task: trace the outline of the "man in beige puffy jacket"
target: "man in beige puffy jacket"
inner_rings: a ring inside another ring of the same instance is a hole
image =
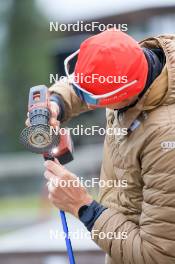
[[[78,83],[73,81],[71,76],[66,82],[58,82],[50,88],[52,112],[57,113],[62,122],[66,121],[85,111],[91,110],[97,107],[106,107],[107,128],[127,128],[127,135],[106,135],[104,145],[103,160],[100,179],[106,182],[111,181],[127,180],[127,186],[106,186],[100,189],[99,196],[99,202],[94,201],[84,187],[76,187],[62,188],[49,185],[49,198],[58,208],[71,213],[80,219],[91,233],[93,239],[107,254],[106,263],[111,264],[175,264],[175,258],[175,35],[160,36],[143,40],[139,44],[129,36],[121,32],[109,31],[92,37],[81,45],[75,69],[76,73],[86,73],[99,72],[104,75],[112,70],[112,75],[117,70],[120,74],[128,77],[128,83],[106,84],[85,84],[84,80]],[[67,181],[77,177],[57,162],[48,161],[44,164],[46,168],[45,176],[48,180],[53,177]],[[56,122],[55,114],[52,119],[52,123]],[[97,67],[94,61],[98,56]]]

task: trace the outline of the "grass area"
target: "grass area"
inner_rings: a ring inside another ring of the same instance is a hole
[[[21,213],[30,211],[30,213],[36,213],[36,212],[41,205],[40,204],[40,200],[38,196],[31,196],[29,197],[12,197],[4,199],[0,199],[0,213],[2,217],[5,217],[10,214],[16,214],[20,211]]]
[[[23,228],[23,224],[25,225],[27,222],[27,225],[32,224],[36,221],[40,221],[46,219],[47,219],[51,216],[53,217],[57,217],[58,211],[55,207],[54,208],[45,196],[44,201],[39,194],[35,196],[33,194],[32,196],[10,197],[2,199],[0,199],[0,236],[4,235],[10,232]],[[96,198],[94,194],[92,192],[91,194],[95,198]]]
[[[47,199],[42,200],[40,196],[23,196],[21,197],[9,197],[5,199],[0,199],[0,236],[16,230],[22,228],[23,228],[23,226],[27,224],[28,225],[32,224],[37,221],[41,221],[43,219],[47,219],[48,216],[53,212],[50,204],[47,200]]]

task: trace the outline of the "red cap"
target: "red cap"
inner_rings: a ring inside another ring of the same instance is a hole
[[[142,50],[137,41],[125,33],[118,31],[114,29],[110,29],[89,38],[84,41],[80,46],[80,50],[75,68],[75,75],[83,77],[79,79],[78,84],[84,89],[96,95],[101,95],[116,90],[130,82],[137,80],[137,82],[128,87],[116,94],[107,98],[106,100],[103,99],[106,104],[110,104],[120,102],[128,98],[136,95],[140,93],[143,89],[145,85],[147,79],[148,69],[148,64],[144,54]],[[88,83],[89,79],[84,78],[87,76],[91,76],[94,74],[98,74],[95,76],[102,76],[101,79],[94,79],[94,82]],[[113,79],[110,78],[110,82],[106,80],[108,76],[112,76]]]

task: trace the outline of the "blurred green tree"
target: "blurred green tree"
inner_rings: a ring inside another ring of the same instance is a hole
[[[22,149],[19,143],[19,136],[20,132],[24,126],[27,110],[27,106],[28,92],[30,87],[39,84],[48,83],[48,78],[51,67],[48,42],[49,38],[48,22],[39,11],[36,6],[34,0],[12,0],[8,8],[6,21],[7,25],[7,35],[4,50],[3,81],[0,85],[2,86],[3,101],[5,100],[3,111],[3,126],[1,126],[1,152],[11,151],[17,151]]]

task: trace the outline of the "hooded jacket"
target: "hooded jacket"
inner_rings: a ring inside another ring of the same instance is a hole
[[[108,208],[99,216],[94,225],[92,231],[92,239],[107,253],[106,264],[175,264],[175,35],[164,35],[159,37],[149,38],[140,42],[141,47],[150,48],[162,48],[166,57],[166,63],[161,73],[153,82],[145,94],[134,107],[130,108],[125,112],[118,116],[116,111],[107,109],[107,128],[128,128],[130,132],[126,135],[106,135],[104,145],[103,160],[100,179],[104,180],[106,183],[110,180],[118,182],[124,180],[128,183],[125,187],[119,185],[109,186],[107,185],[99,190],[99,202]],[[66,107],[65,120],[66,121],[84,111],[90,110],[87,105],[78,98],[69,83],[57,83],[50,88],[50,91],[59,94],[63,99]],[[122,239],[117,239],[114,234],[121,235]],[[100,236],[105,233],[105,239]],[[106,236],[110,233],[110,237]],[[123,238],[121,234],[125,234]]]

